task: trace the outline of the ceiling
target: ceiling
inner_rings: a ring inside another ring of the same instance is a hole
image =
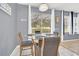
[[[58,10],[62,10],[69,11],[79,12],[79,3],[47,3],[49,7],[49,9],[53,9],[53,8]],[[42,3],[30,3],[30,5],[36,7],[40,7],[38,6]],[[24,5],[28,5],[28,3],[23,3],[25,4],[21,4]]]

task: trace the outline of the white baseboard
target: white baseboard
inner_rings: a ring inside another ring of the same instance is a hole
[[[10,56],[19,56],[19,50],[20,52],[19,47],[19,45],[17,45],[15,49],[13,51]]]

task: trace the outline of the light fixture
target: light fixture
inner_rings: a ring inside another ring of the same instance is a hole
[[[48,10],[48,5],[44,3],[40,5],[39,8],[40,11],[43,12]]]

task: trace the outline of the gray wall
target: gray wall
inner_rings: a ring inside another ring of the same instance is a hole
[[[12,10],[12,15],[10,16],[0,9],[0,56],[5,56],[10,55],[16,46],[17,45],[16,34],[16,4],[8,4],[11,6]]]
[[[25,36],[26,34],[25,40],[27,40],[28,27],[27,29],[28,25],[28,6],[24,5],[19,5],[18,3],[17,8],[17,33],[20,32],[22,32]],[[24,21],[21,21],[22,20]]]
[[[12,15],[10,16],[0,9],[0,56],[6,56],[11,54],[17,45],[18,43],[18,39],[17,41],[16,36],[18,32],[22,32],[23,34],[27,36],[27,26],[28,26],[27,22],[28,16],[27,17],[28,13],[28,8],[27,10],[28,7],[23,5],[15,4],[8,4],[11,6],[12,10]],[[24,19],[26,21],[21,21],[21,19]]]
[[[64,40],[68,40],[75,39],[79,39],[79,34],[73,34],[75,35],[71,34],[70,35],[68,34],[66,35],[64,35]]]

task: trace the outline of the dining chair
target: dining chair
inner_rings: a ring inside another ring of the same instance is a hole
[[[58,49],[60,41],[60,37],[48,37],[44,38],[44,45],[43,52],[43,56],[57,56],[58,52]]]
[[[39,37],[38,42],[36,45],[36,49],[35,52],[36,56],[43,56],[43,52],[44,46],[44,37]]]
[[[33,57],[35,54],[34,49],[33,45],[34,47],[34,42],[33,37],[32,39],[31,37],[32,41],[26,40],[28,41],[24,41],[24,38],[22,33],[20,32],[18,33],[18,37],[20,45],[20,56],[22,56],[22,51],[25,50],[27,50],[22,48],[29,47],[31,48],[31,53]]]

